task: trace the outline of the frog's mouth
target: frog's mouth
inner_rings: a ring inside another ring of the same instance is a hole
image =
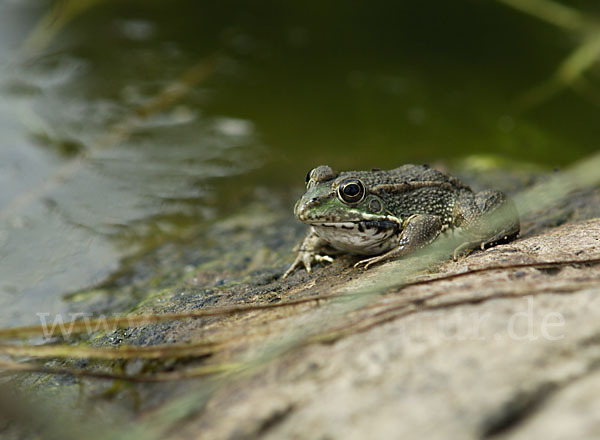
[[[329,242],[333,247],[343,251],[356,253],[366,255],[375,255],[386,251],[392,248],[396,245],[401,229],[397,223],[389,220],[362,220],[358,221],[328,222],[311,223],[317,235]]]

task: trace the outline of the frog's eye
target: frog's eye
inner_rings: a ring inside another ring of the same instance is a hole
[[[356,203],[360,201],[364,198],[365,192],[362,182],[356,179],[347,179],[340,184],[338,188],[338,195],[344,202],[349,203]]]

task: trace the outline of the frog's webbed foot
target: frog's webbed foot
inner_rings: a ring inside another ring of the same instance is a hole
[[[330,263],[334,262],[333,258],[327,255],[321,255],[316,252],[326,244],[326,241],[317,236],[311,228],[311,229],[298,249],[298,254],[294,261],[281,278],[285,279],[298,268],[304,267],[308,273],[312,273],[312,262],[321,263],[325,262]]]
[[[325,255],[321,255],[317,254],[307,251],[300,250],[299,253],[293,263],[283,275],[282,278],[286,278],[298,268],[304,267],[308,273],[312,273],[312,262],[322,263],[323,262],[331,263],[334,261],[332,257]]]
[[[417,250],[431,243],[441,233],[442,225],[440,218],[434,215],[420,214],[414,214],[403,222],[402,229],[397,246],[386,253],[357,262],[353,267],[359,267],[363,265],[366,270],[372,265],[380,262],[400,257]]]

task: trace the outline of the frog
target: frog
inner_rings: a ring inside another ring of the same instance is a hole
[[[520,219],[514,202],[501,191],[491,189],[476,192],[457,178],[427,165],[406,164],[392,170],[372,169],[368,171],[353,171],[335,172],[329,165],[319,165],[306,174],[306,191],[294,206],[295,217],[310,227],[299,248],[297,256],[282,278],[286,278],[302,265],[311,274],[313,263],[332,263],[334,254],[347,253],[368,257],[357,262],[353,267],[367,269],[375,264],[404,257],[429,245],[441,235],[453,234],[458,243],[451,256],[454,260],[478,248],[482,250],[514,239],[520,233]]]

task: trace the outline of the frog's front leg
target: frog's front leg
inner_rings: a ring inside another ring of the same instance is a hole
[[[453,258],[456,260],[460,254],[467,252],[478,247],[482,249],[510,240],[517,236],[520,230],[520,225],[518,213],[514,204],[505,194],[499,191],[488,190],[477,193],[466,192],[460,195],[454,207],[453,220],[453,227],[456,232],[460,233],[464,240],[453,252]]]
[[[312,273],[312,262],[333,262],[333,260],[330,256],[317,254],[319,251],[329,243],[316,234],[312,226],[299,248],[297,257],[287,271],[283,274],[282,278],[285,278],[293,272],[298,267],[302,265],[305,267],[308,273]]]
[[[442,228],[442,224],[441,220],[438,216],[425,214],[413,214],[402,223],[402,231],[399,238],[397,246],[384,254],[370,258],[362,260],[355,264],[355,268],[363,264],[366,269],[373,264],[383,261],[400,257],[417,250],[431,243],[440,233]]]

